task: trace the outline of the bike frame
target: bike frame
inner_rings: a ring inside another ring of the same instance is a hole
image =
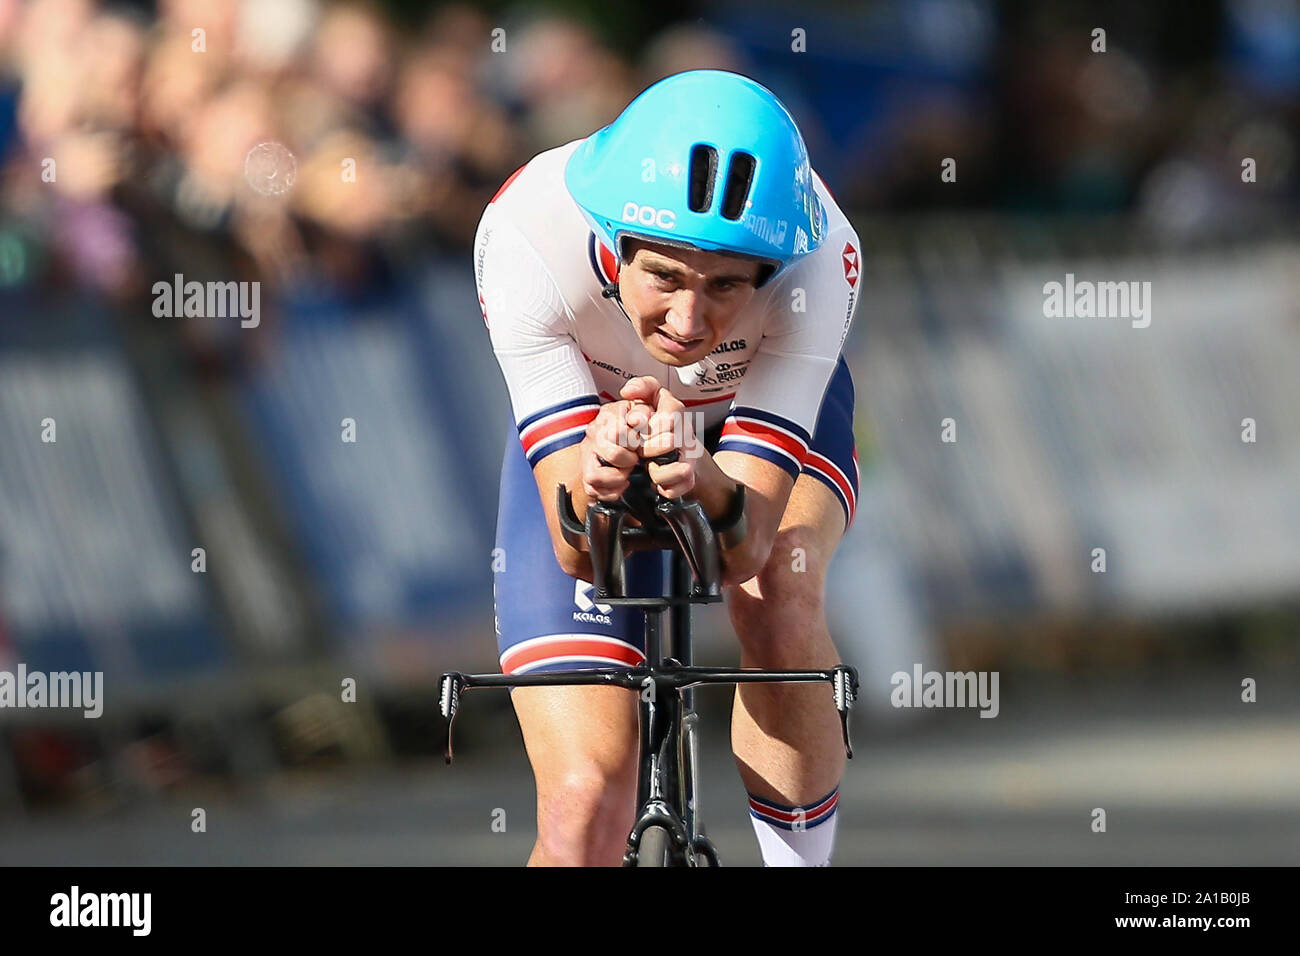
[[[694,687],[712,684],[830,682],[848,757],[852,758],[848,714],[859,688],[855,669],[841,664],[826,670],[772,671],[750,668],[693,667],[690,605],[722,601],[718,580],[700,580],[718,574],[716,543],[702,510],[695,505],[696,537],[681,531],[678,539],[646,529],[624,530],[615,525],[616,546],[593,535],[592,520],[596,507],[589,508],[585,531],[596,568],[594,600],[604,604],[634,606],[644,611],[646,663],[635,667],[559,671],[533,675],[468,675],[455,672],[443,673],[440,683],[440,708],[449,725],[445,761],[452,763],[451,728],[463,691],[469,688],[578,685],[611,685],[637,690],[640,719],[637,797],[638,813],[628,839],[623,865],[636,866],[643,835],[648,827],[659,826],[669,833],[668,864],[674,866],[721,865],[715,848],[704,834],[699,812],[697,787],[699,715],[694,711]],[[630,597],[620,593],[622,576],[605,574],[595,555],[612,554],[621,562],[621,534],[636,534],[658,540],[671,555],[667,595]],[[576,537],[583,529],[572,513],[564,487],[558,488],[561,520],[567,533]],[[702,546],[714,549],[710,556],[687,552]],[[666,617],[670,626],[665,636],[663,624]]]

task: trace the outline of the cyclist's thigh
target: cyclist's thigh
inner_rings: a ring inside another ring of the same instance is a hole
[[[839,503],[846,531],[854,516],[859,485],[859,479],[853,422],[855,398],[853,384],[847,364],[841,355],[829,383],[809,445],[809,450],[799,480],[814,479],[830,490]]]
[[[586,669],[633,666],[644,662],[644,615],[634,608],[595,603],[592,583],[568,576],[557,563],[535,479],[516,436],[508,440],[502,471],[496,542],[500,556],[494,572],[494,598],[499,659],[503,674],[528,674],[567,669]],[[632,555],[627,562],[628,594],[662,594],[663,552],[646,551]]]
[[[536,483],[516,435],[508,437],[503,466],[496,544],[503,550],[504,566],[494,574],[497,637],[502,671],[508,674],[531,674],[566,669],[588,669],[631,666],[644,662],[644,614],[631,608],[595,603],[592,584],[568,576],[556,562]],[[511,693],[542,798],[564,786],[571,775],[593,773],[634,779],[638,729],[635,691],[605,686],[516,687]],[[655,551],[631,555],[628,567],[629,594],[662,594],[662,555]]]

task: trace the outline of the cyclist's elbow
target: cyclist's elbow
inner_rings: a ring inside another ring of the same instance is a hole
[[[722,555],[722,586],[727,587],[737,586],[756,576],[766,563],[770,552],[770,542],[767,546],[748,538],[737,547],[725,550]]]
[[[564,543],[553,542],[553,548],[558,564],[565,573],[571,577],[583,579],[590,582],[593,576],[590,555],[586,552],[577,550]]]

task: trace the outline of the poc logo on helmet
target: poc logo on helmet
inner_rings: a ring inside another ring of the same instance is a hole
[[[675,228],[675,213],[669,209],[659,209],[649,206],[644,206],[630,201],[624,204],[622,214],[622,221],[669,230]]]

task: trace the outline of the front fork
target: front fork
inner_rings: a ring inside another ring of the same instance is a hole
[[[680,864],[693,836],[682,823],[691,821],[689,784],[692,780],[692,768],[684,763],[683,740],[694,740],[687,723],[697,716],[687,711],[680,689],[669,680],[647,675],[642,682],[640,708],[642,717],[640,729],[641,763],[639,768],[637,804],[642,810],[629,835],[623,865],[634,865],[644,829],[654,825],[662,826],[669,834],[673,865]],[[680,667],[679,662],[669,659],[664,661],[665,667]],[[687,866],[694,862],[692,854],[687,856]]]

